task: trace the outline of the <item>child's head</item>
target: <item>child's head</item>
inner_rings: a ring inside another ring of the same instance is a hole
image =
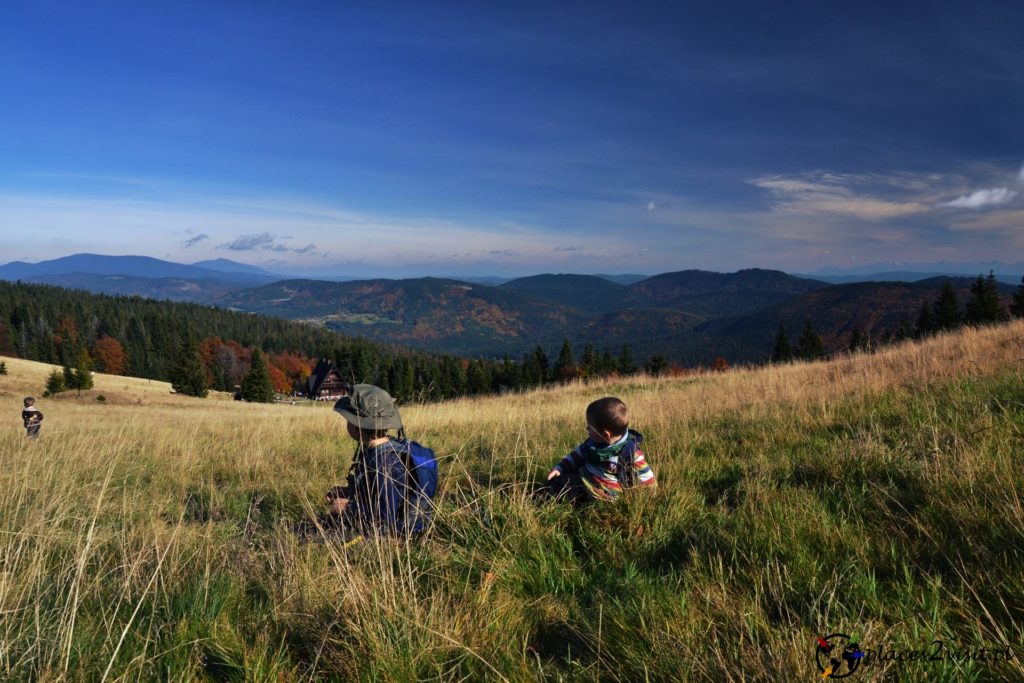
[[[27,407],[31,407],[35,405],[35,401],[34,397],[25,397],[24,400],[24,407],[29,408]]]
[[[588,432],[592,440],[600,442],[611,443],[619,439],[626,433],[629,423],[629,411],[625,403],[616,397],[604,397],[589,404],[586,410],[586,416]]]
[[[347,431],[351,438],[362,443],[368,443],[377,439],[388,436],[387,430],[369,429],[361,429],[351,423],[346,423]]]

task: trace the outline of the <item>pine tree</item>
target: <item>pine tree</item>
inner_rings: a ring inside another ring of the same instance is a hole
[[[547,356],[542,346],[538,345],[535,350],[524,359],[525,376],[524,378],[529,385],[534,386],[542,384],[548,380],[549,364]]]
[[[637,369],[633,356],[628,344],[624,344],[620,353],[618,361],[618,370],[620,374],[627,375],[635,373]]]
[[[779,327],[773,352],[771,358],[772,362],[779,363],[783,363],[790,362],[793,358],[793,353],[789,338],[783,323],[780,321]]]
[[[972,297],[967,306],[967,321],[978,326],[1000,321],[1004,316],[999,300],[998,287],[993,273],[991,270],[989,276],[984,279],[980,274],[970,288]]]
[[[77,361],[73,371],[74,383],[73,389],[76,389],[79,395],[82,390],[87,390],[93,388],[93,380],[91,372],[91,360],[84,348],[78,355]]]
[[[922,304],[918,317],[916,325],[916,337],[922,338],[932,334],[936,329],[933,311],[933,308],[930,302],[926,301]]]
[[[560,381],[566,381],[572,379],[575,375],[575,367],[571,347],[569,340],[565,338],[561,347],[559,355],[553,369],[553,375],[555,380]]]
[[[848,349],[852,352],[856,352],[860,351],[867,352],[872,352],[873,345],[870,334],[862,330],[859,324],[856,324],[851,334],[851,340]]]
[[[604,376],[604,375],[608,375],[617,371],[618,365],[614,357],[609,349],[605,347],[602,352],[598,365],[599,369],[597,374]]]
[[[5,362],[4,361],[0,361],[0,375],[7,375],[8,373],[7,367]]]
[[[179,347],[177,357],[171,371],[171,378],[172,388],[178,393],[185,395],[204,398],[208,395],[208,390],[205,371],[200,358],[197,344],[191,330],[187,330],[183,336]]]
[[[475,360],[470,362],[467,372],[467,391],[472,395],[484,394],[490,391],[491,387],[491,378],[483,362],[479,360]]]
[[[74,370],[67,361],[63,366],[62,371],[62,375],[64,386],[67,390],[75,389],[77,384]]]
[[[959,304],[955,290],[949,280],[946,280],[935,303],[933,312],[934,312],[935,329],[941,331],[954,329],[960,325],[962,321]]]
[[[249,402],[269,403],[274,401],[274,392],[267,364],[260,350],[256,347],[253,351],[249,370],[242,379],[241,390],[242,399]]]
[[[580,360],[580,370],[584,376],[590,376],[596,373],[598,361],[599,360],[594,347],[593,343],[587,343],[584,347]],[[1021,289],[1024,290],[1024,285]]]
[[[1022,277],[1018,290],[1014,293],[1012,302],[1010,308],[1011,315],[1018,317],[1024,317],[1024,277]]]
[[[800,357],[806,359],[811,360],[819,358],[824,354],[824,345],[822,340],[813,327],[810,318],[806,318],[804,328],[798,341],[798,352]]]
[[[654,355],[649,359],[645,365],[645,371],[649,374],[655,376],[659,376],[665,373],[669,368],[669,364],[663,355]]]
[[[45,388],[48,393],[52,395],[65,391],[67,387],[66,387],[64,375],[61,371],[54,369],[47,378]]]
[[[851,334],[851,339],[848,348],[849,352],[855,352],[860,350],[863,343],[863,334],[859,325],[856,324]]]

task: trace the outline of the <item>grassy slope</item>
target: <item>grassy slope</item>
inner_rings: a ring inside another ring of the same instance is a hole
[[[352,549],[297,541],[286,526],[316,508],[323,489],[343,478],[351,449],[339,418],[324,407],[258,406],[172,396],[164,383],[100,376],[92,393],[39,401],[46,416],[42,440],[28,444],[16,419],[22,394],[39,392],[49,367],[9,358],[0,391],[9,419],[0,439],[0,679],[148,678],[233,680],[471,678],[790,680],[819,678],[813,659],[814,636],[825,629],[857,632],[868,646],[926,647],[935,637],[965,645],[1000,642],[1024,647],[1024,474],[1020,461],[1024,431],[1024,322],[962,333],[825,364],[803,364],[673,380],[638,379],[404,409],[410,433],[443,454],[443,496],[434,532],[419,544],[367,543]],[[590,399],[615,392],[630,403],[662,485],[656,493],[578,515],[561,506],[532,503],[527,491],[582,434],[582,409]],[[1008,664],[892,663],[865,668],[856,680],[1020,680],[1024,670],[1019,659]]]

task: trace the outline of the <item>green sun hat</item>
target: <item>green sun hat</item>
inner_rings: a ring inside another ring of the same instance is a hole
[[[403,429],[403,424],[398,410],[392,397],[384,390],[374,385],[368,384],[357,384],[353,386],[350,394],[339,399],[334,406],[334,411],[339,413],[350,423],[362,430],[384,431],[390,429]]]

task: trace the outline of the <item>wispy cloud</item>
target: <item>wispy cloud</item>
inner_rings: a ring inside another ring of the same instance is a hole
[[[557,252],[578,252],[583,250],[583,247],[578,245],[561,245],[554,247],[552,251]]]
[[[1000,187],[1001,188],[981,189],[940,204],[941,207],[975,209],[1004,204],[1014,198],[1019,192],[1008,188]]]
[[[251,235],[241,235],[231,242],[218,245],[217,249],[224,249],[236,251],[246,251],[256,249],[260,247],[266,247],[271,246],[275,239],[275,236],[268,232]]]
[[[753,178],[749,181],[752,185],[770,191],[777,199],[774,209],[780,212],[804,214],[831,214],[869,221],[880,221],[927,212],[932,206],[905,190],[906,178],[893,179],[882,176],[827,173],[820,172],[795,176],[770,175]]]
[[[189,238],[182,242],[182,246],[186,248],[190,248],[201,242],[209,239],[209,235],[202,233],[193,236]]]
[[[310,243],[301,248],[293,249],[294,253],[301,254],[305,254],[313,251],[317,248],[315,244]]]

